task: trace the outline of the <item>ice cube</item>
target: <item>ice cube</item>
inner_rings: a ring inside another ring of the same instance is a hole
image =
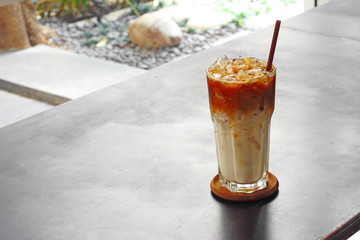
[[[226,55],[222,54],[215,62],[214,65],[213,63],[214,68],[224,68],[227,62],[228,58]]]
[[[259,61],[256,59],[254,59],[252,63],[252,64],[251,68],[255,69],[260,67],[261,66]]]
[[[234,74],[235,72],[235,67],[237,66],[235,66],[229,62],[227,62],[227,63],[224,67],[228,75],[229,74]]]
[[[239,70],[236,76],[237,79],[242,80],[246,80],[250,79],[250,77],[247,72],[243,70]]]
[[[260,77],[264,76],[264,74],[263,70],[259,67],[257,68],[248,70],[247,73],[251,76],[256,77]]]
[[[217,68],[217,73],[221,75],[221,77],[228,75],[227,74],[227,72],[225,68],[219,68],[218,70]]]
[[[240,56],[240,57],[233,60],[236,65],[241,65],[245,63],[244,59],[242,59],[244,58]]]
[[[242,63],[239,67],[240,70],[245,71],[250,69],[251,67],[251,65],[247,65],[245,62],[243,65]]]
[[[232,82],[230,81],[234,81],[236,78],[236,74],[230,74],[232,75],[227,75],[222,77],[222,80]]]
[[[245,65],[249,66],[248,67],[248,69],[251,68],[252,63],[252,59],[249,57],[244,57]]]

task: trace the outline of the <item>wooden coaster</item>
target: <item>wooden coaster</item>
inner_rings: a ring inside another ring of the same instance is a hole
[[[278,189],[279,185],[279,183],[277,179],[274,175],[269,172],[268,173],[268,177],[267,184],[266,188],[256,191],[252,193],[237,193],[231,192],[227,189],[226,188],[221,186],[219,181],[219,177],[217,174],[212,180],[210,186],[213,193],[217,196],[223,199],[234,201],[239,201],[246,202],[258,200],[268,197],[275,193]]]

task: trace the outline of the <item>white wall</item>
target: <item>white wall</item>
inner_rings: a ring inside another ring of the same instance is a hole
[[[314,7],[315,0],[304,0],[304,11],[306,11]],[[320,7],[320,5],[330,1],[331,0],[317,0],[318,7],[319,5]]]

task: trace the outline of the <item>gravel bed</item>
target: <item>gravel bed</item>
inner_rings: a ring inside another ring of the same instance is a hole
[[[42,24],[47,26],[56,31],[61,39],[52,38],[50,40],[60,47],[74,52],[92,57],[99,58],[143,69],[151,69],[180,57],[198,52],[206,49],[210,47],[212,43],[230,36],[243,30],[234,23],[204,31],[189,29],[183,29],[183,37],[180,43],[176,46],[157,49],[147,48],[142,48],[130,42],[128,36],[128,23],[137,17],[132,14],[126,14],[113,21],[108,21],[104,17],[101,24],[95,19],[74,23],[68,23],[55,18],[41,20]],[[106,36],[107,40],[105,45],[99,47],[101,41]]]

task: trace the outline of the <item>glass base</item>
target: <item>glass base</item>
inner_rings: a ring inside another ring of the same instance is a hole
[[[219,179],[220,185],[224,187],[230,191],[236,193],[236,192],[247,193],[252,193],[259,190],[266,188],[266,183],[268,179],[268,176],[267,171],[260,180],[254,183],[245,184],[243,183],[239,183],[228,181],[219,173]]]

